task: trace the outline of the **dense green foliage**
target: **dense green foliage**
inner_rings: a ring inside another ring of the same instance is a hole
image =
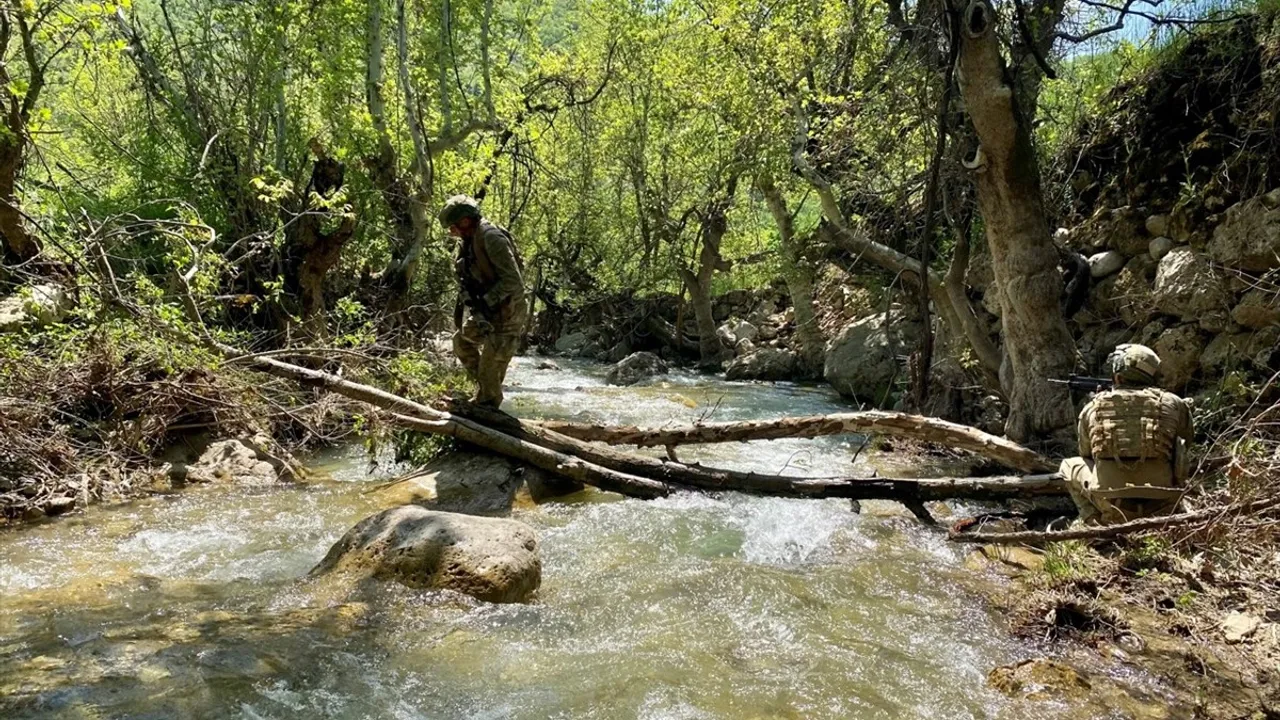
[[[483,195],[486,214],[515,231],[545,296],[570,302],[622,290],[682,292],[678,268],[697,269],[708,203],[728,190],[729,223],[720,254],[733,270],[714,275],[715,290],[764,284],[779,271],[778,233],[754,184],[759,175],[774,177],[799,213],[799,235],[811,234],[820,217],[816,202],[790,165],[797,141],[841,192],[852,215],[882,229],[890,244],[909,251],[913,231],[900,220],[918,214],[933,140],[932,121],[941,88],[927,55],[905,47],[890,4],[862,2],[755,4],[732,1],[632,3],[554,0],[328,1],[78,3],[30,0],[6,9],[9,100],[25,101],[37,74],[17,195],[29,230],[49,255],[69,260],[80,254],[87,223],[114,223],[121,231],[107,243],[120,275],[146,277],[158,289],[186,251],[185,244],[126,220],[165,219],[217,236],[197,288],[208,298],[237,295],[245,307],[223,302],[224,319],[279,330],[300,314],[289,245],[301,211],[324,213],[331,231],[346,217],[356,224],[324,286],[345,336],[355,317],[377,318],[386,310],[425,306],[431,316],[449,304],[449,241],[428,219],[444,197],[459,192]],[[1045,159],[1111,88],[1141,68],[1147,53],[1130,32],[1117,47],[1059,46],[1061,79],[1046,84],[1038,127]],[[337,196],[308,198],[312,163],[329,156],[345,165],[344,187]],[[1070,17],[1079,26],[1101,26],[1104,16]],[[20,62],[30,48],[36,64]]]

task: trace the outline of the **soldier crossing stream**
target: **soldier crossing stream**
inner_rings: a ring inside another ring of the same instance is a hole
[[[734,718],[1049,718],[1082,717],[1076,708],[1011,700],[986,685],[989,669],[1035,655],[1036,649],[1007,635],[1000,620],[970,588],[976,577],[962,565],[964,549],[916,522],[895,503],[867,503],[860,516],[844,501],[683,493],[645,502],[590,490],[558,502],[517,507],[515,517],[537,529],[543,553],[543,587],[531,605],[491,605],[446,592],[415,591],[387,582],[376,595],[338,596],[326,583],[302,579],[337,537],[380,506],[367,488],[398,470],[387,466],[371,473],[361,450],[349,448],[314,462],[330,479],[302,486],[253,489],[209,487],[107,507],[0,537],[0,706],[5,717],[109,717]],[[564,362],[562,370],[541,370],[522,357],[516,361],[506,407],[519,415],[619,424],[761,419],[790,413],[825,414],[840,409],[827,390],[793,385],[732,383],[676,373],[660,384],[630,388],[607,387],[600,367]],[[801,475],[843,475],[872,468],[915,474],[955,472],[861,448],[857,435],[691,447],[688,459],[744,470]]]

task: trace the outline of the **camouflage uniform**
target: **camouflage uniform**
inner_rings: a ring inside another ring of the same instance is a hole
[[[1173,511],[1181,497],[1188,470],[1184,445],[1194,437],[1188,403],[1176,395],[1153,387],[1160,361],[1154,352],[1141,345],[1120,345],[1111,357],[1117,388],[1097,394],[1080,413],[1078,424],[1079,457],[1065,459],[1060,468],[1083,521],[1110,524]]]
[[[461,237],[455,266],[461,285],[461,299],[466,306],[466,318],[452,338],[455,354],[478,388],[475,403],[499,407],[503,399],[502,386],[509,363],[517,351],[528,319],[528,301],[523,283],[521,263],[512,237],[506,230],[481,219],[474,201],[464,196],[450,198],[440,216],[441,223],[447,227],[462,217],[474,217],[478,223],[470,237]]]

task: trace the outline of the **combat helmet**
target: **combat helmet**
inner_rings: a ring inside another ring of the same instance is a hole
[[[464,218],[469,217],[479,220],[482,216],[477,203],[472,197],[465,195],[456,195],[448,199],[438,215],[438,219],[443,228],[447,229]]]
[[[1162,363],[1157,354],[1146,345],[1127,343],[1118,345],[1107,358],[1113,376],[1126,384],[1146,386],[1155,384]]]

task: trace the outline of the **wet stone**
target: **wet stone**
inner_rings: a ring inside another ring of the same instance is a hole
[[[530,598],[541,583],[541,560],[536,536],[530,526],[511,520],[479,517],[431,511],[415,506],[404,506],[373,515],[359,523],[333,547],[312,574],[326,574],[337,570],[359,576],[393,580],[410,587],[454,590],[482,600],[501,603],[522,602]]]
[[[1019,697],[1031,700],[1060,700],[1078,697],[1090,691],[1090,684],[1074,669],[1060,662],[1046,658],[1036,658],[993,669],[988,676],[990,686],[1011,697]]]

